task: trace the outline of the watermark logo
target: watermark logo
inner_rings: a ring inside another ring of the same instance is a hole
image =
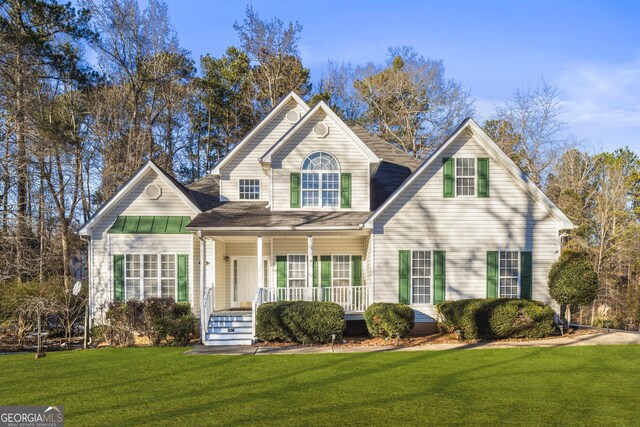
[[[64,424],[64,406],[0,406],[0,427],[62,427]]]

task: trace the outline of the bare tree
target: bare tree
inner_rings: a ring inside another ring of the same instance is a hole
[[[512,96],[501,105],[496,107],[494,118],[508,123],[519,137],[517,141],[505,141],[498,139],[496,142],[512,154],[512,158],[535,184],[539,185],[543,183],[553,163],[566,148],[567,141],[563,134],[565,127],[565,123],[561,121],[560,116],[563,111],[559,90],[542,79],[541,84],[537,86],[517,89]]]

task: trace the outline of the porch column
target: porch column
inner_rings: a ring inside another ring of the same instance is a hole
[[[263,257],[263,237],[258,235],[257,240],[257,262],[258,266],[257,271],[257,286],[260,287],[264,286],[264,280]]]
[[[308,238],[307,257],[307,300],[313,300],[313,236],[309,234]]]

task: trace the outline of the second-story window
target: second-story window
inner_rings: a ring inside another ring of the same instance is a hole
[[[304,160],[302,168],[302,207],[339,207],[340,173],[339,164],[335,158],[331,154],[324,152],[316,152],[311,154]]]
[[[260,200],[260,179],[239,179],[239,198],[242,200]]]
[[[475,158],[456,158],[456,194],[459,196],[475,196],[475,179],[476,173],[475,162]]]

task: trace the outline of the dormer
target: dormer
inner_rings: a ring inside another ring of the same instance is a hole
[[[321,211],[369,211],[371,191],[370,185],[372,173],[381,160],[323,101],[312,109],[274,145],[260,160],[263,167],[271,169],[271,177],[273,192],[271,201],[273,210]]]

